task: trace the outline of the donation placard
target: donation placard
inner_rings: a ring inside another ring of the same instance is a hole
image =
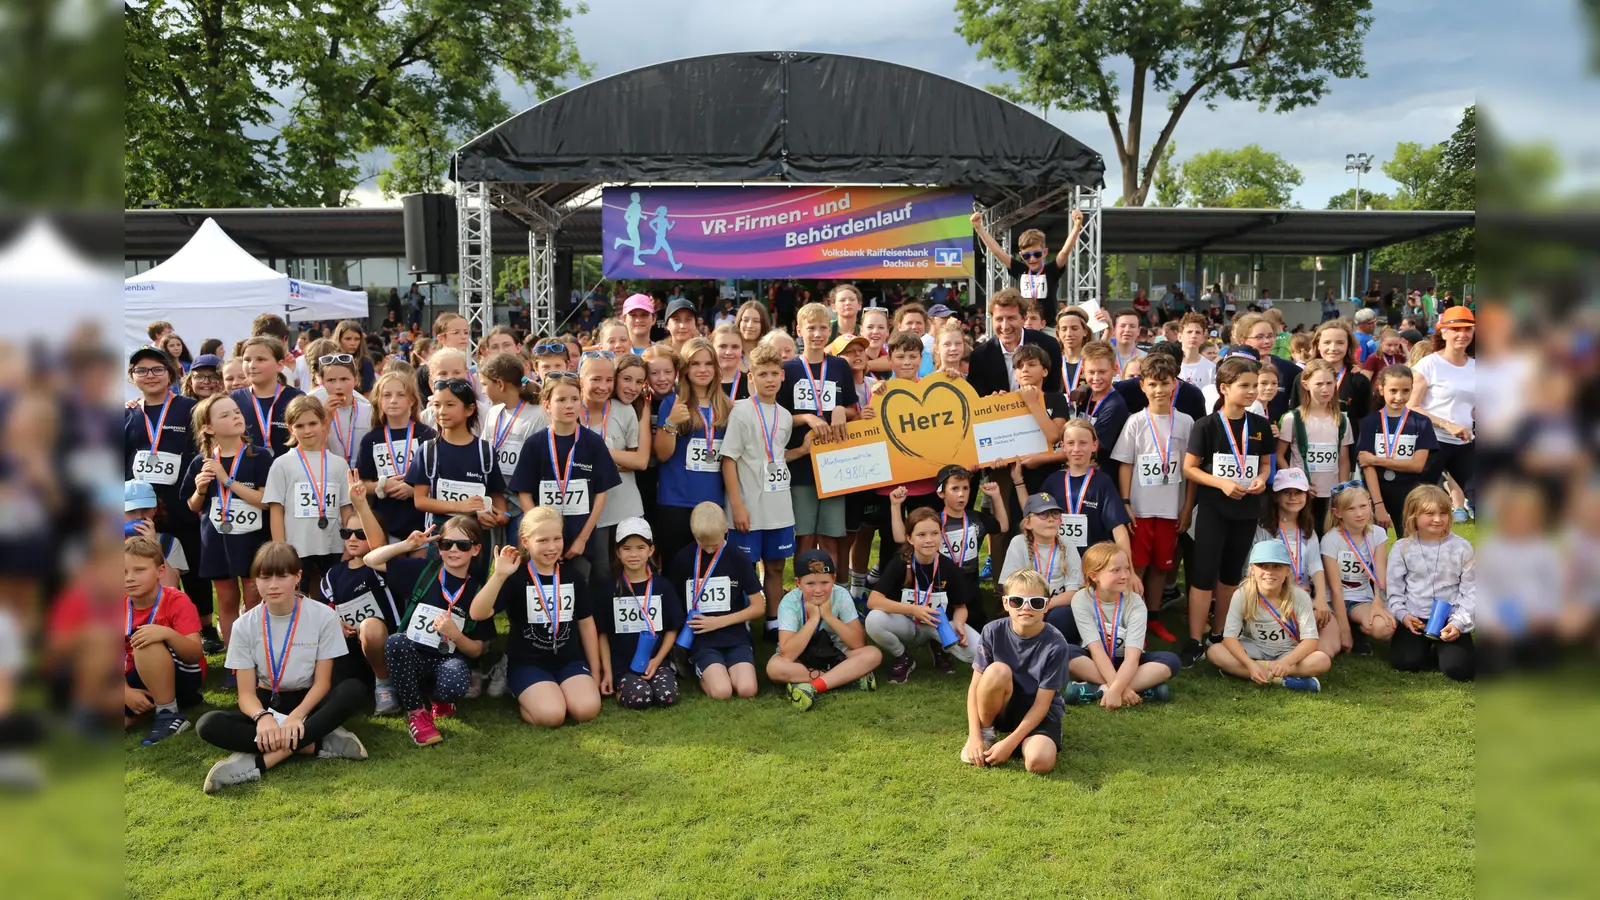
[[[1044,434],[1018,392],[979,398],[968,382],[937,374],[916,381],[892,379],[882,396],[873,398],[876,417],[850,422],[844,440],[813,444],[812,461],[819,496],[826,497],[857,490],[889,487],[935,476],[944,465],[956,464],[971,468],[1047,451]]]

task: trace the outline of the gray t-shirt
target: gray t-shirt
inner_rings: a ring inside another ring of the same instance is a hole
[[[641,494],[637,485],[636,472],[617,466],[620,483],[606,492],[606,503],[596,527],[606,527],[618,524],[626,518],[642,516],[644,511]],[[609,450],[633,450],[640,446],[639,425],[638,416],[632,406],[613,400],[608,416],[604,416],[604,442]],[[601,422],[591,418],[587,427],[599,434]]]
[[[365,397],[357,395],[352,404],[329,412],[327,443],[329,451],[353,463],[362,440],[372,429],[373,408]],[[328,396],[326,389],[319,386],[308,394],[326,405]]]
[[[300,454],[292,447],[289,452],[273,461],[263,493],[263,504],[280,504],[283,508],[285,538],[301,556],[342,555],[344,547],[338,530],[343,519],[344,508],[350,505],[348,467],[338,454],[326,451],[306,454],[305,463],[310,465],[311,475],[308,479]],[[314,480],[323,489],[323,502],[320,510],[312,485]],[[319,513],[325,513],[329,521],[327,529],[318,528]],[[322,461],[326,458],[326,482],[323,482]]]
[[[727,433],[720,447],[722,457],[735,459],[743,503],[750,518],[750,530],[759,531],[788,527],[795,524],[787,467],[783,460],[792,430],[792,414],[778,404],[762,404],[758,415],[755,398],[746,398],[735,403],[728,420]],[[759,414],[765,416],[766,427],[772,429],[772,456],[775,460],[769,470],[768,449]],[[767,490],[769,483],[782,488],[778,490]],[[796,460],[797,465],[806,461]]]
[[[1024,535],[1012,539],[1006,552],[997,586],[1003,588],[1006,581],[1016,572],[1026,570],[1037,571],[1047,579],[1051,596],[1083,585],[1081,558],[1076,548],[1070,544],[1056,541],[1054,561],[1051,561],[1051,547],[1045,544],[1035,547],[1031,537]]]
[[[1099,643],[1104,650],[1104,639],[1113,639],[1114,645],[1113,659],[1123,657],[1125,647],[1132,647],[1143,652],[1145,645],[1147,614],[1143,597],[1130,591],[1123,595],[1120,622],[1114,626],[1117,612],[1115,599],[1109,604],[1098,604],[1092,589],[1085,587],[1072,596],[1071,607],[1080,637],[1086,650],[1091,643]],[[1103,615],[1106,635],[1102,636],[1100,619]],[[1097,604],[1100,608],[1100,613],[1095,612]]]
[[[495,404],[481,420],[481,437],[490,442],[503,482],[509,485],[527,441],[534,434],[549,427],[549,419],[542,406],[535,404],[524,405],[518,413],[515,406],[508,408],[501,404]],[[509,497],[515,503],[514,494]]]
[[[1185,489],[1181,468],[1193,421],[1187,414],[1172,411],[1170,423],[1166,416],[1153,416],[1156,435],[1151,433],[1152,417],[1147,410],[1129,416],[1111,454],[1113,460],[1130,465],[1130,497],[1135,518],[1177,519]],[[1163,469],[1167,480],[1162,482]]]
[[[777,616],[778,630],[796,632],[804,625],[806,617],[805,605],[800,588],[793,588],[782,598]],[[857,621],[858,613],[848,589],[836,584],[833,588],[830,597],[833,616],[843,622]],[[828,635],[836,648],[845,653],[849,648],[824,619],[818,628]]]
[[[1303,590],[1296,589],[1292,591],[1294,620],[1299,632],[1298,637],[1281,623],[1259,602],[1256,606],[1256,614],[1247,622],[1241,616],[1245,599],[1241,592],[1236,592],[1225,623],[1223,636],[1237,638],[1243,645],[1257,647],[1261,654],[1251,654],[1253,658],[1276,659],[1291,653],[1299,641],[1318,638],[1319,634],[1309,595]],[[1288,616],[1289,611],[1278,609],[1279,615]]]
[[[1052,714],[1059,715],[1064,708],[1061,692],[1066,685],[1068,669],[1068,644],[1059,631],[1047,624],[1033,637],[1025,638],[1016,633],[1009,618],[1000,618],[985,624],[973,663],[974,669],[981,673],[993,662],[1003,663],[1010,667],[1022,690],[1029,692],[1045,689],[1057,692],[1052,704]]]
[[[279,659],[285,666],[279,685],[279,691],[306,690],[311,686],[317,661],[345,655],[349,651],[336,614],[332,608],[309,598],[301,598],[299,618],[286,660]],[[235,670],[248,668],[256,671],[257,683],[271,687],[271,667],[263,642],[263,616],[267,614],[267,604],[263,602],[241,616],[234,624],[225,660],[225,667]],[[290,630],[291,616],[271,616],[270,623],[274,654],[282,654],[284,641]],[[284,714],[291,710],[279,709]]]

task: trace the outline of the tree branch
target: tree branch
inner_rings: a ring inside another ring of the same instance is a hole
[[[363,101],[369,98],[371,93],[386,75],[414,62],[429,58],[429,54],[416,54],[417,48],[432,37],[443,23],[443,17],[434,17],[428,26],[407,40],[395,57],[385,67],[381,73],[369,77],[356,94],[356,98]]]
[[[1097,56],[1094,67],[1095,73],[1095,82],[1102,110],[1106,116],[1115,141],[1116,150],[1120,159],[1126,163],[1126,148],[1120,124],[1116,112],[1116,108],[1111,98],[1109,87],[1105,79],[1103,66],[1100,65],[1101,61]]]

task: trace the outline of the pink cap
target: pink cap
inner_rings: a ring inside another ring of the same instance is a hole
[[[654,302],[649,296],[641,293],[637,293],[627,298],[622,307],[622,314],[626,314],[636,310],[640,310],[654,314]]]
[[[1292,489],[1306,491],[1310,490],[1309,482],[1303,470],[1296,467],[1286,467],[1278,471],[1272,479],[1272,490],[1277,491]]]

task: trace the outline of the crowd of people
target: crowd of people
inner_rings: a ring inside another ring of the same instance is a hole
[[[461,315],[439,314],[428,337],[372,342],[358,321],[296,333],[269,313],[232,349],[208,340],[194,359],[165,322],[128,359],[127,374],[142,396],[128,405],[125,427],[125,727],[145,727],[147,746],[185,732],[211,657],[222,655],[224,690],[237,690],[237,708],[207,712],[194,726],[201,740],[230,752],[204,779],[207,792],[253,780],[293,757],[366,759],[366,748],[344,725],[364,710],[404,716],[417,745],[438,744],[460,698],[510,696],[523,721],[546,728],[595,719],[610,697],[624,710],[674,706],[685,678],[714,700],[755,697],[763,673],[801,711],[842,689],[906,683],[923,658],[940,674],[971,668],[964,762],[994,766],[1018,755],[1034,773],[1054,768],[1067,703],[1114,708],[1173,698],[1172,679],[1202,661],[1248,682],[1316,693],[1338,657],[1385,641],[1395,669],[1475,676],[1473,546],[1451,532],[1474,496],[1474,313],[1447,308],[1428,336],[1376,329],[1371,316],[1325,321],[1305,335],[1288,332],[1278,311],[1248,312],[1221,323],[1194,311],[1156,328],[1137,309],[1055,311],[1028,293],[1054,296],[1041,235],[1023,234],[1017,260],[1024,288],[1000,290],[987,304],[989,333],[979,336],[947,305],[868,306],[850,283],[792,311],[792,328],[775,327],[768,303],[748,301],[708,332],[693,301],[632,295],[585,340],[495,327],[475,342]],[[980,396],[1015,391],[1034,417],[1049,450],[977,469],[949,465],[931,479],[839,496],[819,497],[810,455],[875,413],[887,384],[937,375],[967,381]],[[1181,640],[1167,625],[1181,569],[1187,589],[1187,633]]]

